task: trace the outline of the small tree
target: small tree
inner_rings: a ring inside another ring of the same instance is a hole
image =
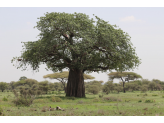
[[[22,80],[24,80],[28,78],[24,76],[23,76],[21,77],[20,77],[19,81]]]
[[[0,82],[0,90],[2,90],[2,93],[7,87],[7,83],[5,82]]]
[[[129,83],[129,80],[134,80],[140,78],[141,78],[143,77],[133,72],[112,72],[108,74],[109,78],[109,80],[112,80],[116,78],[119,79],[121,79],[123,83],[123,89],[125,94],[125,87],[124,89],[125,81],[128,81]],[[125,80],[123,80],[123,77],[125,77]]]

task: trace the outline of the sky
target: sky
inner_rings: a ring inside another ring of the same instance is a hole
[[[32,72],[32,68],[29,67],[29,71],[22,71],[13,66],[13,63],[11,63],[11,59],[17,56],[17,57],[21,55],[22,47],[23,43],[20,42],[36,41],[38,38],[37,36],[40,32],[35,28],[32,27],[36,26],[36,22],[39,21],[37,18],[43,16],[47,12],[58,12],[73,13],[75,12],[80,13],[84,13],[93,19],[93,14],[108,22],[110,24],[119,26],[123,31],[128,33],[131,37],[131,41],[138,57],[140,58],[142,63],[137,68],[132,71],[127,72],[134,72],[140,75],[145,79],[150,79],[148,80],[157,79],[164,81],[164,47],[164,18],[163,14],[164,10],[164,7],[0,7],[0,59],[1,57],[0,64],[0,82],[5,82],[18,81],[21,76],[25,76],[28,78],[34,79],[40,82],[41,81],[47,80],[51,82],[59,82],[56,80],[44,79],[43,76],[49,74],[53,73],[51,70],[47,71],[45,65],[41,65],[38,72]],[[93,80],[102,80],[107,83],[108,77],[107,73],[98,73],[94,72],[89,74],[96,78]],[[114,80],[114,82],[118,82],[122,80]]]

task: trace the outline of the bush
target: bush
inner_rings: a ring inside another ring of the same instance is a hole
[[[51,101],[54,102],[61,102],[63,100],[61,98],[57,97],[53,97],[55,96],[51,97]]]
[[[17,105],[15,106],[19,105],[26,106],[30,106],[32,104],[33,100],[33,99],[28,98],[26,99],[22,97],[20,97],[13,100],[13,104],[14,103]]]
[[[99,98],[102,98],[103,96],[104,95],[99,95]]]
[[[15,91],[17,90],[13,90],[14,96],[15,94],[15,100],[14,98],[13,103],[15,103],[17,107],[17,105],[19,105],[30,106],[33,102],[34,98],[35,100],[35,95],[34,91],[30,90],[21,89],[20,91],[20,95]]]
[[[159,96],[157,95],[151,95],[154,96]]]
[[[146,86],[142,86],[141,88],[141,92],[144,93],[148,90]]]
[[[95,94],[98,94],[99,92],[99,90],[98,86],[94,85],[89,85],[88,92]]]
[[[148,96],[146,93],[142,96]]]
[[[153,103],[153,100],[145,100],[145,103]]]
[[[5,97],[1,100],[6,101],[7,101],[9,100]]]
[[[161,97],[164,98],[164,96]]]
[[[142,100],[140,100],[137,102],[142,102]]]

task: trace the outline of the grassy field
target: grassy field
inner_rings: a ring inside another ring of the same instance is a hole
[[[136,91],[134,92],[130,92],[115,94],[117,93],[111,93],[107,95],[105,95],[101,98],[99,98],[99,95],[86,94],[86,98],[76,98],[72,97],[72,98],[65,97],[65,93],[57,94],[49,94],[41,96],[33,101],[33,104],[28,107],[22,106],[15,106],[15,105],[12,101],[15,97],[13,93],[11,92],[0,92],[0,106],[2,110],[3,108],[3,115],[8,116],[164,116],[164,93],[159,91],[148,92],[146,93],[141,93],[140,91]],[[50,105],[52,108],[56,108],[58,106],[65,110],[63,111],[57,110],[49,111],[49,110]],[[53,102],[52,99],[53,96],[61,98],[61,102]],[[5,96],[7,99],[7,101],[2,100]]]

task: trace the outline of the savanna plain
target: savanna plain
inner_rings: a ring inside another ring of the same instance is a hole
[[[53,91],[35,98],[32,104],[28,106],[18,105],[16,106],[13,102],[15,96],[13,92],[9,92],[5,91],[7,92],[0,92],[0,112],[1,116],[164,116],[164,91],[148,91],[144,93],[140,91],[136,91],[123,93],[123,92],[118,93],[114,93],[104,94],[100,92],[99,94],[86,94],[86,97],[84,98],[66,97],[64,91],[59,92],[55,91]],[[58,105],[62,110],[55,110]]]

